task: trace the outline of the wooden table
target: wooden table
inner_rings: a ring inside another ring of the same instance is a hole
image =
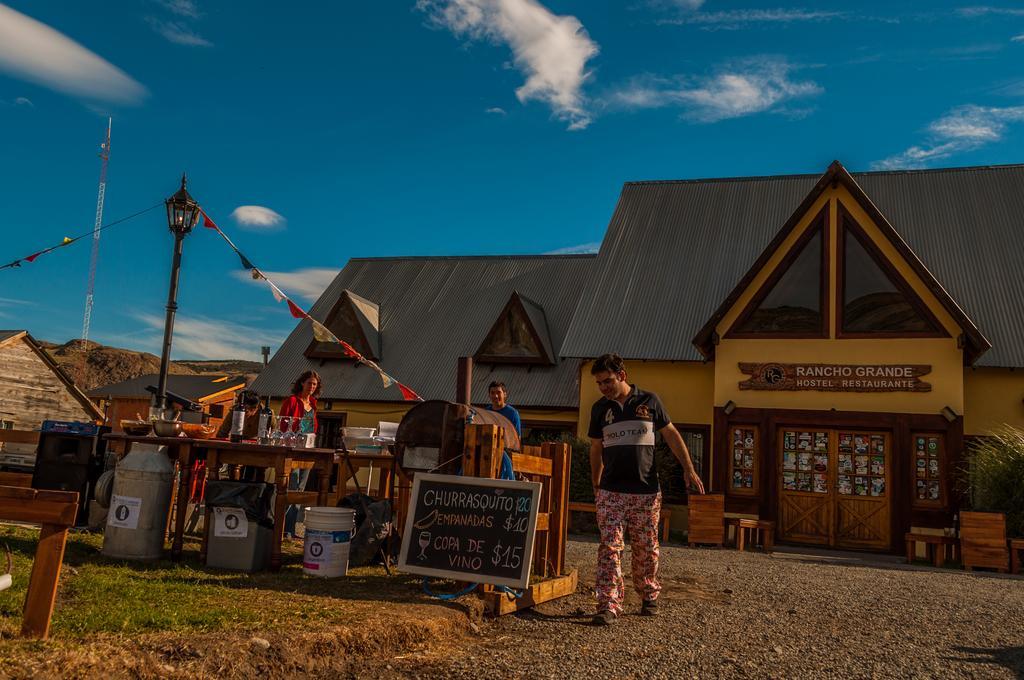
[[[345,459],[348,458],[357,474],[361,468],[379,466],[379,479],[377,487],[377,499],[390,498],[391,494],[391,482],[395,457],[390,452],[372,453],[350,452],[338,451],[338,461],[336,482],[335,501],[337,503],[348,494],[347,484],[350,477],[350,471]]]
[[[179,478],[178,487],[175,495],[176,507],[174,514],[174,525],[171,531],[172,546],[171,553],[172,560],[179,560],[182,554],[184,531],[193,465],[195,458],[195,444],[207,441],[181,437],[134,436],[123,433],[111,433],[103,436],[106,441],[121,443],[124,447],[121,455],[127,455],[130,451],[132,444],[137,443],[153,444],[159,446],[166,446],[168,456],[179,465]]]
[[[920,542],[926,545],[926,556],[935,567],[942,567],[948,557],[951,561],[958,561],[959,539],[949,536],[909,532],[905,534],[906,558],[908,564],[913,563],[916,553],[916,545]]]
[[[737,528],[736,546],[739,551],[743,551],[748,543],[756,546],[759,539],[764,552],[769,554],[773,551],[775,522],[766,520],[740,518],[736,524]]]
[[[274,513],[274,535],[271,548],[270,569],[274,571],[279,570],[281,565],[281,547],[285,523],[284,515],[288,505],[308,503],[323,506],[328,504],[331,469],[335,459],[335,449],[299,448],[260,445],[251,443],[233,443],[221,440],[192,440],[192,448],[199,452],[205,452],[207,465],[207,480],[219,480],[219,467],[223,464],[249,466],[274,470],[276,491]],[[315,492],[291,491],[287,488],[292,469],[314,469],[318,471],[319,490]],[[205,525],[200,557],[202,564],[206,562],[208,540],[212,523],[212,509],[207,505],[205,515]]]

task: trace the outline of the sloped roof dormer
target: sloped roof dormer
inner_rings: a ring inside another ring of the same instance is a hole
[[[331,309],[323,323],[336,337],[350,344],[365,357],[377,361],[381,360],[380,314],[379,305],[345,289]],[[305,352],[305,356],[311,359],[347,359],[341,346],[330,342],[319,342],[314,339]]]
[[[556,364],[544,309],[538,304],[514,291],[475,354],[476,361],[483,363],[505,363],[551,365]]]

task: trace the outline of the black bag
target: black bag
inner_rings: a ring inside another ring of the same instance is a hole
[[[267,483],[224,480],[209,480],[206,485],[205,498],[205,503],[209,508],[219,507],[238,508],[243,510],[248,520],[257,522],[261,526],[272,528],[274,523],[273,512],[275,493],[275,485]]]

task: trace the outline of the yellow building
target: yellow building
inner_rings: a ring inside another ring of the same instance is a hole
[[[1002,421],[1024,427],[1024,288],[1022,230],[1024,166],[858,174],[854,178],[836,161],[823,175],[626,184],[562,350],[563,356],[587,360],[612,350],[626,358],[630,382],[659,393],[678,428],[690,435],[692,453],[707,487],[726,494],[727,512],[775,520],[780,540],[847,548],[899,550],[910,527],[950,527],[959,504],[957,481],[966,437],[982,435]],[[599,396],[584,362],[580,382],[581,429],[590,406]]]

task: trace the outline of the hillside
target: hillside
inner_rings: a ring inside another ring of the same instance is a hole
[[[159,372],[160,358],[152,354],[102,345],[89,341],[87,349],[80,340],[73,340],[61,345],[40,341],[41,345],[81,389],[85,390]],[[171,361],[169,373],[192,375],[200,374],[237,375],[258,373],[262,365],[257,362],[238,360],[220,360],[216,361]]]

